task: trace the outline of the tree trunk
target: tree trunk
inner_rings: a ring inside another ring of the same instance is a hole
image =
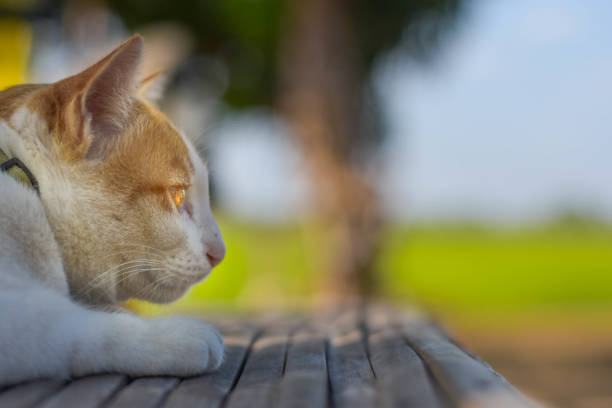
[[[295,0],[290,3],[288,23],[284,44],[281,49],[280,70],[281,80],[279,100],[281,110],[291,126],[292,134],[302,151],[311,181],[318,216],[326,227],[328,237],[322,245],[334,244],[328,271],[322,271],[329,279],[324,292],[342,300],[368,297],[374,290],[373,262],[376,252],[380,221],[377,195],[353,164],[356,141],[360,128],[366,81],[353,40],[353,28],[349,16],[350,4],[348,0]]]

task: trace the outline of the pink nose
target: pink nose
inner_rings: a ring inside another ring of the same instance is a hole
[[[225,258],[226,249],[222,239],[219,238],[214,240],[209,241],[206,245],[207,247],[207,251],[206,255],[208,260],[212,267],[216,266]]]
[[[216,256],[212,254],[209,252],[207,252],[207,258],[212,267],[214,267],[218,265],[223,260],[224,256],[224,254],[223,254],[220,256]]]

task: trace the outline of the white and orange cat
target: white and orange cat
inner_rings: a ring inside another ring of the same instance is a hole
[[[178,317],[145,319],[126,313],[102,312],[104,308],[131,297],[156,302],[168,302],[179,298],[195,283],[204,279],[225,255],[225,247],[209,205],[207,170],[190,141],[141,95],[154,78],[138,81],[143,47],[142,37],[136,35],[81,73],[52,84],[17,86],[0,92],[0,152],[5,159],[19,159],[28,174],[29,183],[20,182],[7,171],[0,173],[0,385],[43,377],[64,378],[94,373],[115,372],[136,375],[192,375],[217,369],[223,358],[223,342],[214,328],[198,320]]]

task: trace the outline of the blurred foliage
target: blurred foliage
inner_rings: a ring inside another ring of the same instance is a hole
[[[392,297],[401,298],[411,294],[435,308],[461,308],[479,312],[504,308],[518,308],[548,305],[612,305],[612,293],[609,289],[612,285],[612,231],[609,227],[585,228],[559,223],[549,225],[499,230],[488,228],[480,228],[420,226],[411,229],[395,228],[389,231],[385,255],[381,258],[383,274],[382,280],[386,293]]]
[[[164,0],[109,0],[108,5],[134,30],[144,25],[160,21],[173,21],[190,30],[195,38],[196,52],[219,58],[229,69],[230,85],[224,97],[227,103],[234,107],[244,107],[263,104],[274,105],[278,82],[279,49],[282,41],[293,23],[290,17],[291,0],[186,0],[171,2]],[[350,18],[356,30],[355,52],[360,56],[358,63],[366,78],[369,74],[378,56],[400,43],[407,26],[411,35],[405,37],[404,45],[412,54],[423,56],[435,41],[442,30],[458,14],[460,0],[360,0],[349,3]]]
[[[382,296],[400,303],[421,302],[440,313],[479,317],[507,315],[527,315],[533,311],[551,308],[561,313],[571,310],[610,310],[612,306],[612,250],[612,226],[600,223],[596,226],[570,225],[560,220],[545,225],[505,228],[496,228],[474,224],[393,226],[384,230],[384,243],[379,262]],[[205,282],[195,287],[187,297],[171,306],[147,306],[144,311],[151,313],[213,305],[243,309],[278,306],[299,307],[312,301],[321,278],[317,271],[323,261],[312,258],[311,244],[321,237],[315,225],[296,225],[274,226],[244,224],[221,216],[220,223],[229,244],[227,258]]]
[[[0,0],[0,7],[4,7],[12,9],[22,10],[30,8],[36,5],[37,1],[35,0]]]
[[[194,36],[196,51],[201,54],[217,57],[225,63],[229,71],[230,85],[225,96],[226,101],[233,106],[245,106],[272,102],[276,75],[275,62],[282,20],[283,0],[250,1],[246,0],[226,0],[210,1],[188,0],[173,2],[162,0],[111,0],[108,5],[133,29],[156,22],[175,22],[188,29]]]

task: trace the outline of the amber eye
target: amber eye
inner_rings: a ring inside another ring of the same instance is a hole
[[[173,202],[177,208],[181,206],[183,203],[185,198],[186,192],[184,188],[175,188],[171,189],[171,195]]]

